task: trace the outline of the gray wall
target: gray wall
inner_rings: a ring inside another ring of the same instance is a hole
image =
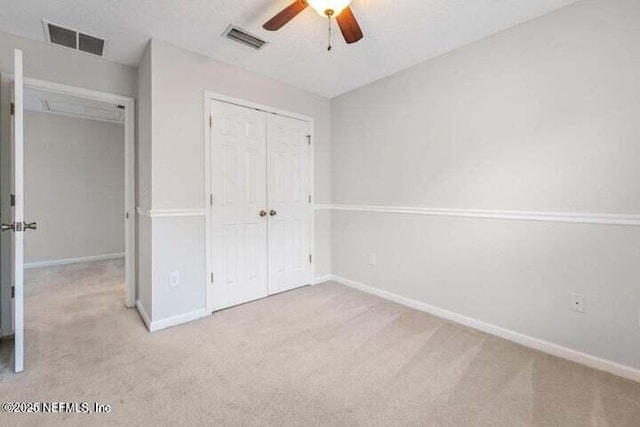
[[[9,143],[10,131],[7,113],[5,109],[9,104],[10,82],[9,75],[13,73],[13,51],[16,47],[24,52],[24,76],[129,96],[136,96],[137,88],[137,77],[135,68],[115,63],[60,47],[34,41],[5,33],[0,33],[0,145],[0,169],[4,173],[9,170]],[[9,261],[10,237],[7,232],[2,234],[0,249],[1,276],[0,297],[0,324],[3,334],[11,333],[10,302],[10,270],[7,265]],[[9,180],[3,174],[0,178],[0,209],[4,218],[9,208]]]
[[[25,263],[50,261],[124,253],[124,126],[120,124],[34,112],[25,112],[25,218],[29,221],[37,221],[39,230],[25,234]]]
[[[332,203],[355,205],[407,206],[433,208],[640,214],[640,167],[640,119],[640,2],[633,0],[586,0],[339,97],[332,100]],[[460,314],[630,366],[640,368],[640,330],[638,323],[640,300],[640,230],[634,227],[400,215],[396,213],[332,212],[332,272],[340,276]],[[587,313],[579,314],[569,310],[572,291],[587,294]],[[368,266],[369,253],[377,253],[377,266]]]
[[[238,68],[190,52],[157,40],[152,40],[149,57],[141,68],[141,87],[151,82],[151,93],[141,93],[140,105],[149,102],[152,113],[151,132],[150,163],[151,172],[150,191],[142,185],[140,205],[153,211],[166,210],[205,209],[204,131],[204,91],[208,90],[313,117],[315,121],[316,200],[322,203],[330,200],[330,123],[329,100]],[[151,281],[141,278],[140,283],[152,287],[152,321],[158,321],[204,309],[206,277],[204,253],[204,242],[205,225],[203,216],[151,217],[151,226],[145,230],[152,242],[150,249],[151,259],[146,262],[151,272]],[[330,273],[329,238],[330,232],[328,214],[324,212],[318,214],[316,237],[317,274]],[[180,271],[181,285],[176,288],[168,288],[169,273],[173,271]],[[140,294],[149,292],[140,288]]]

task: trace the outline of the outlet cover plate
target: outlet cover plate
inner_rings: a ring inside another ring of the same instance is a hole
[[[586,299],[584,294],[574,293],[572,293],[571,298],[572,298],[571,305],[571,310],[572,310],[579,313],[585,313],[586,309],[585,308]]]

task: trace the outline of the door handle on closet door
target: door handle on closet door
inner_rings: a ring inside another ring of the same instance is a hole
[[[265,217],[267,214],[268,213],[264,210],[262,210],[259,212],[259,216],[261,217]]]
[[[269,215],[273,217],[273,216],[277,215],[277,212],[274,210],[270,210]]]

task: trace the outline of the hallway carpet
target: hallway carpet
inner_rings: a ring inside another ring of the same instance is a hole
[[[640,385],[499,339],[334,283],[306,287],[217,313],[210,317],[152,334],[148,333],[135,309],[124,308],[123,263],[115,260],[27,271],[25,372],[15,376],[7,366],[11,343],[1,343],[0,400],[35,402],[96,402],[112,406],[108,414],[0,414],[0,426],[88,425],[169,426],[493,426],[589,426],[640,426]]]

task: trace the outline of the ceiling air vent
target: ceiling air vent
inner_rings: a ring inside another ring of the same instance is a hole
[[[50,43],[58,45],[99,56],[103,56],[106,42],[106,40],[80,32],[76,30],[63,27],[43,20],[46,40]]]
[[[78,32],[78,50],[100,56],[103,56],[105,40],[99,38],[84,34]]]
[[[224,34],[226,37],[230,39],[257,50],[262,48],[267,42],[261,39],[256,36],[250,34],[244,30],[240,28],[236,27],[232,25],[228,27],[228,28]]]

